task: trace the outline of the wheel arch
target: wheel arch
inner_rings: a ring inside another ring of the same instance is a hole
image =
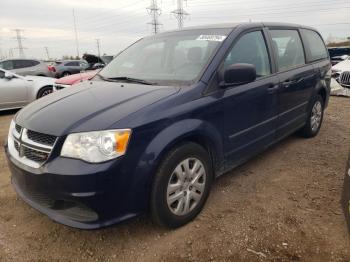
[[[43,90],[45,88],[49,87],[53,88],[53,85],[45,85],[41,87],[37,90],[36,95],[36,99],[40,98],[39,97],[39,95],[42,89]]]

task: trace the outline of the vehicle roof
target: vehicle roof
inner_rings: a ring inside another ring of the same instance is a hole
[[[9,59],[4,59],[0,60],[0,62],[5,61],[17,60],[21,60],[36,61],[40,62],[42,61],[37,59],[23,58],[7,58]]]
[[[188,27],[181,29],[174,30],[163,32],[165,33],[181,31],[193,30],[210,29],[228,28],[235,29],[236,27],[240,27],[251,28],[260,26],[273,27],[297,28],[310,29],[316,31],[318,30],[312,27],[298,24],[291,23],[273,22],[241,22],[239,23],[225,23],[213,24],[197,26]]]

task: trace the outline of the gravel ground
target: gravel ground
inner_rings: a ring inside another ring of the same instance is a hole
[[[0,150],[0,261],[190,261],[326,261],[350,261],[349,238],[340,202],[345,166],[350,146],[350,98],[332,97],[324,119],[324,124],[318,136],[312,139],[304,139],[293,135],[236,169],[223,176],[216,181],[204,210],[195,221],[177,230],[169,230],[153,225],[146,216],[135,219],[122,224],[99,230],[85,231],[74,229],[55,223],[26,204],[17,197],[10,184],[10,176],[5,159],[3,150]],[[0,114],[0,145],[2,146],[7,134],[9,124],[14,112],[8,112]]]

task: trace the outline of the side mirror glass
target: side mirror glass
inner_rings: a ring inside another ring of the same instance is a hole
[[[228,66],[221,74],[220,80],[221,78],[220,85],[222,87],[227,87],[235,85],[239,85],[249,83],[255,81],[256,77],[257,77],[256,73],[256,69],[254,65],[250,64],[242,63],[239,63]]]
[[[5,72],[4,78],[10,80],[14,78],[15,76],[12,74],[8,72]]]

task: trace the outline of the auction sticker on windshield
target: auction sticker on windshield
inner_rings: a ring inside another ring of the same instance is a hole
[[[201,35],[195,40],[210,41],[215,41],[219,42],[223,41],[226,37],[227,36],[221,35]]]

